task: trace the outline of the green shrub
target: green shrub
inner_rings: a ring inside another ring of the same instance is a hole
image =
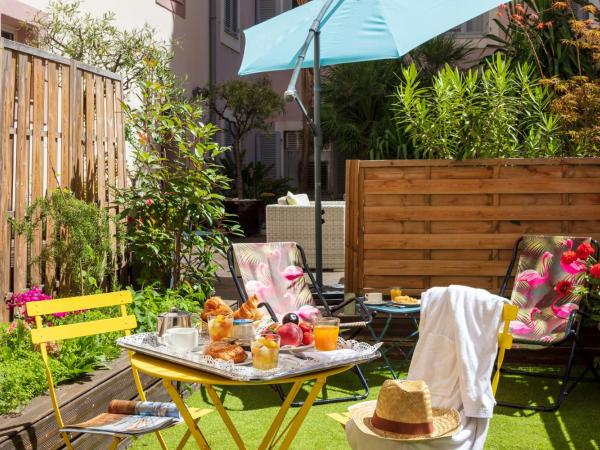
[[[205,296],[203,292],[188,284],[184,284],[178,289],[168,289],[164,292],[160,292],[158,283],[145,287],[137,292],[132,290],[133,300],[133,311],[136,316],[138,324],[137,332],[143,332],[156,331],[158,314],[169,310],[174,307],[188,312],[199,312],[204,304]]]
[[[515,69],[511,69],[510,62],[498,55],[480,73],[471,69],[464,73],[447,66],[434,77],[432,87],[421,87],[418,71],[413,65],[403,70],[404,81],[397,87],[395,109],[397,123],[402,126],[412,139],[416,155],[421,158],[448,158],[457,159],[511,157],[548,157],[557,155],[560,143],[560,129],[557,116],[548,112],[552,97],[548,89],[540,84],[531,65],[525,63],[517,65]]]
[[[40,273],[45,273],[45,266],[51,261],[58,269],[60,277],[58,294],[63,297],[95,293],[111,273],[111,240],[108,211],[94,204],[76,198],[69,189],[56,189],[49,196],[38,199],[28,207],[25,218],[20,222],[10,219],[16,233],[24,235],[31,241],[33,231],[40,228],[45,232],[46,220],[51,219],[54,225],[55,235],[46,236],[40,257],[31,263],[40,265]]]

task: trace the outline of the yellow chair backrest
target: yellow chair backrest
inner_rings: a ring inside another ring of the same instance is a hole
[[[518,305],[506,304],[503,308],[502,320],[504,321],[502,330],[498,337],[498,352],[496,370],[492,380],[492,389],[495,396],[498,387],[500,376],[500,370],[503,363],[506,350],[512,348],[513,337],[509,331],[510,322],[517,319],[518,309]]]
[[[27,303],[27,314],[35,319],[36,328],[31,331],[33,344],[39,344],[48,383],[49,391],[59,428],[65,427],[59,408],[56,396],[52,374],[48,362],[47,342],[49,342],[119,331],[123,331],[125,335],[129,335],[131,330],[137,327],[136,317],[127,313],[126,305],[132,303],[132,296],[129,291],[83,296],[53,300],[37,301]],[[119,317],[48,327],[43,326],[42,317],[50,314],[94,309],[108,307],[119,306],[121,316]],[[138,373],[134,369],[133,374],[138,392],[143,392]],[[66,433],[62,433],[68,448],[72,448]]]

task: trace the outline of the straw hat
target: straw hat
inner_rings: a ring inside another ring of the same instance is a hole
[[[403,380],[386,380],[381,389],[376,402],[364,402],[349,408],[349,412],[360,431],[374,436],[392,440],[428,440],[451,436],[460,429],[460,419],[459,414],[455,409],[447,408],[432,408],[429,389],[424,381],[420,380],[413,381]]]

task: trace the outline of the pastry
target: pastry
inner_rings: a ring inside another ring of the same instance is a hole
[[[232,309],[228,305],[224,303],[220,297],[212,297],[205,301],[204,309],[201,314],[202,319],[206,322],[208,321],[208,315],[227,315],[232,314]]]
[[[401,295],[403,296],[397,296],[393,298],[393,302],[396,303],[404,304],[409,305],[416,305],[420,304],[420,300],[406,295]]]
[[[234,319],[250,319],[254,321],[262,319],[263,313],[258,309],[258,305],[260,302],[259,297],[255,294],[247,299],[245,303],[243,303],[239,309],[233,312]]]
[[[218,342],[214,342],[206,346],[204,350],[204,354],[213,357],[211,358],[219,359],[227,361],[232,361],[237,364],[243,362],[247,359],[247,354],[240,345],[232,344],[220,341]]]

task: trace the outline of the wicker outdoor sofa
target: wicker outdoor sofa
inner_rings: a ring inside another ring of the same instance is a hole
[[[301,245],[305,250],[309,266],[314,269],[315,263],[315,237],[314,214],[314,204],[312,201],[310,206],[280,205],[276,204],[266,206],[266,224],[267,242],[294,241]],[[322,203],[324,223],[322,229],[323,241],[323,269],[344,270],[345,201],[327,201]]]

